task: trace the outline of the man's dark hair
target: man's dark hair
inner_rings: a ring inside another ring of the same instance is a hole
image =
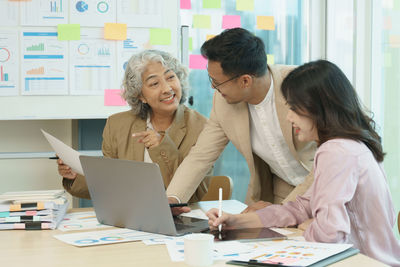
[[[204,43],[201,48],[201,54],[210,61],[220,62],[224,74],[231,76],[247,74],[253,75],[257,77],[263,76],[267,70],[267,61],[264,43],[261,39],[245,29],[239,28],[234,28],[232,29],[228,29]]]

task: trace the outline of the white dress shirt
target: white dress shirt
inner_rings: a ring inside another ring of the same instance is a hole
[[[271,85],[267,94],[263,101],[256,105],[248,104],[250,115],[250,132],[252,151],[269,165],[272,173],[273,173],[291,185],[296,186],[302,183],[309,172],[303,167],[301,163],[297,161],[291,153],[282,133],[277,115],[274,98],[275,98],[273,84],[273,80],[271,77]]]

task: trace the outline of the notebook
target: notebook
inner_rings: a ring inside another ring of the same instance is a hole
[[[166,195],[163,181],[158,164],[126,160],[87,156],[80,155],[80,160],[98,221],[103,224],[149,232],[175,236],[188,233],[201,232],[208,229],[208,220],[178,216],[173,218]]]

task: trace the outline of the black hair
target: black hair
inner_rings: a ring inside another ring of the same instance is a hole
[[[239,28],[226,29],[220,34],[206,41],[201,48],[201,54],[210,61],[220,62],[224,74],[232,76],[247,74],[253,75],[257,77],[263,76],[267,70],[267,61],[264,43],[261,39],[245,29]]]
[[[281,86],[282,93],[288,104],[296,113],[310,117],[314,122],[317,129],[319,141],[319,145],[331,139],[338,138],[345,138],[363,142],[371,151],[378,162],[382,162],[384,158],[384,154],[382,149],[381,138],[375,130],[375,121],[363,111],[356,92],[350,82],[342,71],[334,64],[325,60],[319,60],[313,62],[307,63],[293,70],[284,80]]]

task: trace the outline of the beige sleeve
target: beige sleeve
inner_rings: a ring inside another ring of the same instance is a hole
[[[170,184],[167,189],[167,196],[176,196],[183,202],[187,202],[191,197],[212,166],[218,158],[229,141],[229,140],[218,121],[218,119],[213,105],[210,117],[199,137],[195,146],[193,146],[189,153],[185,158],[176,171]]]

